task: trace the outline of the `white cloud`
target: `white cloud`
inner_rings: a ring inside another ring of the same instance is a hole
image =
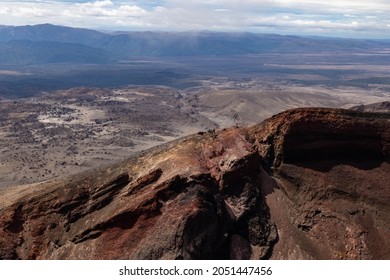
[[[35,4],[29,3],[25,3],[24,5],[12,6],[4,6],[0,8],[0,14],[4,15],[4,17],[8,17],[28,19],[35,18],[49,17],[55,15],[55,12],[51,11],[51,10],[46,8],[42,8]]]
[[[93,2],[80,3],[76,3],[77,6],[80,6],[88,8],[97,8],[110,7],[114,6],[113,2],[109,0],[103,0],[99,1]]]
[[[74,14],[83,15],[99,17],[119,17],[136,16],[140,16],[145,15],[146,11],[139,7],[134,5],[132,6],[128,5],[124,5],[114,6],[113,2],[109,0],[104,0],[106,1],[88,2],[89,3],[76,4],[76,7],[71,7]]]

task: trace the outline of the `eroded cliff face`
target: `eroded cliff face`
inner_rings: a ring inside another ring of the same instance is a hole
[[[390,115],[365,113],[332,109],[296,109],[277,115],[256,126],[245,128],[235,128],[193,136],[149,150],[123,162],[64,179],[10,189],[1,194],[0,214],[0,257],[4,259],[261,259],[390,259],[390,163]]]
[[[274,193],[267,196],[267,204],[271,210],[271,218],[278,225],[279,241],[275,246],[272,258],[359,259],[390,259],[390,243],[388,239],[390,232],[390,206],[388,202],[390,194],[390,167],[389,163],[390,145],[390,136],[389,115],[365,114],[342,110],[311,109],[311,110],[288,111],[272,118],[255,129],[252,134],[257,136],[259,152],[266,161],[277,184]]]

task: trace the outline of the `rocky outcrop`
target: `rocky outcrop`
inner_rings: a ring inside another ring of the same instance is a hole
[[[362,104],[362,105],[355,106],[349,109],[361,112],[373,112],[390,113],[390,102],[388,101],[384,101],[386,102],[381,102],[365,105]]]
[[[0,214],[0,257],[6,259],[278,259],[390,259],[390,207],[388,203],[390,196],[389,182],[390,178],[390,115],[358,112],[334,109],[296,109],[279,114],[258,125],[247,128],[232,128],[217,132],[212,131],[172,142],[141,153],[123,162],[64,179],[8,189],[1,194]]]
[[[272,258],[359,259],[390,259],[390,244],[388,240],[389,235],[390,209],[387,202],[390,196],[389,182],[390,176],[389,156],[390,152],[390,118],[388,114],[361,113],[344,110],[310,109],[286,111],[270,119],[254,129],[251,134],[256,135],[257,147],[276,183],[275,192],[267,196],[267,204],[271,210],[271,219],[278,225],[279,241],[275,246]]]

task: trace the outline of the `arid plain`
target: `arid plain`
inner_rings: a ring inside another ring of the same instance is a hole
[[[2,98],[0,104],[0,165],[1,187],[33,183],[71,174],[123,159],[147,148],[190,134],[233,126],[244,126],[254,124],[286,109],[304,107],[333,107],[348,108],[359,105],[381,102],[390,100],[390,68],[382,58],[388,55],[382,51],[374,55],[363,53],[337,55],[328,53],[314,54],[276,55],[226,58],[214,57],[202,60],[185,58],[172,61],[155,61],[143,62],[142,69],[159,69],[159,73],[165,76],[161,85],[132,85],[113,87],[76,87],[64,89],[48,90],[44,88],[25,98]],[[3,69],[0,74],[5,79],[35,76],[28,68],[18,69]],[[85,66],[85,72],[80,72],[80,79],[90,70],[91,66]],[[132,63],[128,68],[137,71]]]

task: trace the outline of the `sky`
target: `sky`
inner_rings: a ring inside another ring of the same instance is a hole
[[[202,30],[285,34],[361,38],[390,39],[390,0],[324,0],[320,1],[308,0],[164,0],[149,1],[129,0],[0,0],[0,25],[29,25],[45,23],[103,30],[138,31],[144,30],[179,31],[195,31]]]

